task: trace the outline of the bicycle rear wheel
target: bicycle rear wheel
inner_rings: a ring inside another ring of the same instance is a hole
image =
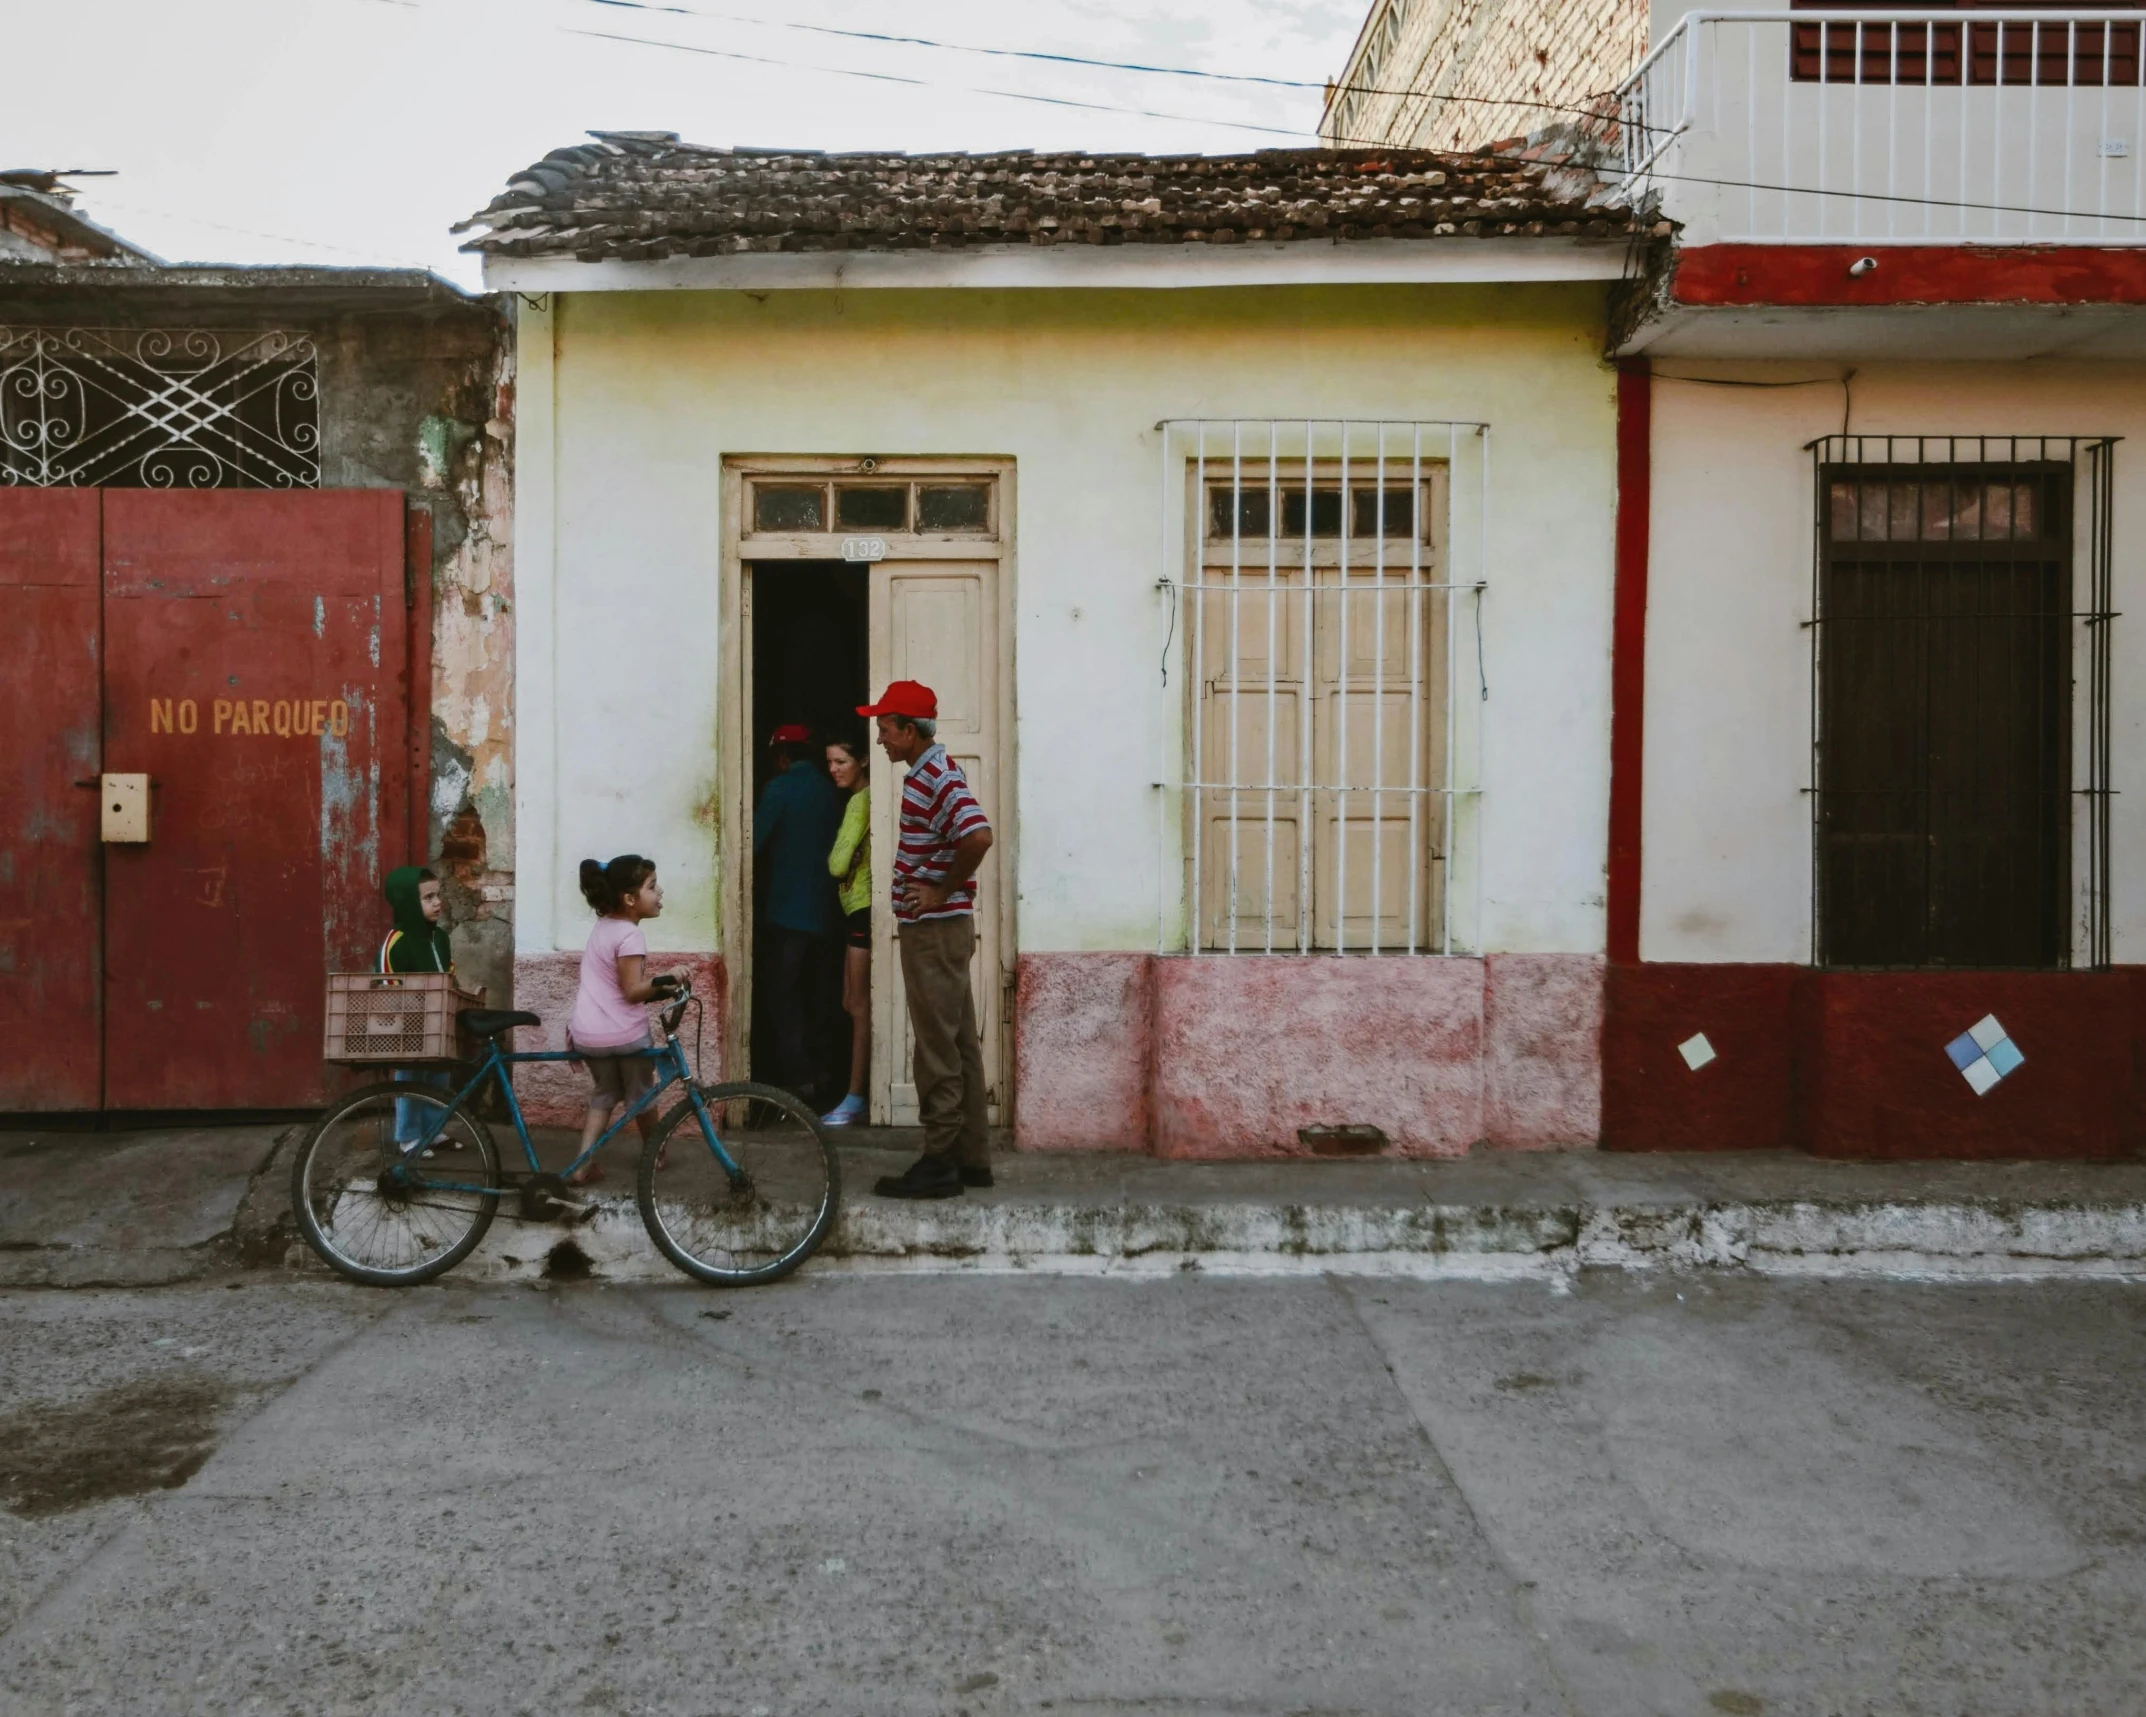
[[[675,1104],[644,1148],[638,1186],[640,1211],[652,1240],[671,1262],[696,1279],[718,1285],[747,1285],[772,1281],[792,1271],[819,1246],[831,1226],[839,1203],[839,1161],[809,1107],[785,1091],[763,1085],[735,1082],[696,1088],[738,1173],[734,1175],[705,1143],[690,1100]]]
[[[496,1147],[485,1125],[440,1090],[411,1082],[366,1086],[334,1102],[301,1144],[292,1167],[291,1198],[294,1217],[307,1242],[325,1262],[352,1281],[370,1285],[411,1285],[432,1279],[457,1264],[478,1244],[496,1214],[500,1182]],[[432,1161],[404,1154],[397,1140],[440,1135]]]

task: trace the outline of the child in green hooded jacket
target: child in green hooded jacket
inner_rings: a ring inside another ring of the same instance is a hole
[[[383,891],[393,914],[394,927],[381,945],[379,971],[451,973],[453,969],[448,933],[438,925],[444,906],[440,881],[428,867],[402,866],[388,873]]]
[[[445,908],[439,878],[428,868],[404,865],[388,873],[383,892],[393,914],[394,926],[380,947],[379,970],[383,973],[453,973],[452,953],[448,933],[438,924]],[[394,1140],[402,1145],[421,1137],[431,1117],[418,1114],[419,1106],[407,1099],[396,1100]],[[398,1082],[415,1082],[452,1090],[452,1084],[433,1071],[398,1070],[393,1076]],[[439,1143],[448,1149],[459,1149],[459,1142],[450,1131]]]

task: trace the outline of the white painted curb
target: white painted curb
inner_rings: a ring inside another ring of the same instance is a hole
[[[1236,1277],[1295,1277],[1340,1274],[1421,1279],[1558,1280],[1589,1268],[1730,1270],[1779,1277],[1924,1279],[1933,1281],[2146,1280],[2146,1204],[2051,1206],[1944,1203],[1785,1203],[1491,1208],[1428,1205],[1282,1205],[1243,1203],[1095,1206],[960,1200],[918,1205],[864,1198],[847,1206],[826,1246],[806,1267],[810,1274],[1009,1274],[1160,1279],[1189,1272]],[[681,1279],[650,1243],[631,1199],[610,1199],[587,1222],[571,1227],[500,1221],[456,1276],[479,1281],[536,1281],[551,1275],[640,1283]]]

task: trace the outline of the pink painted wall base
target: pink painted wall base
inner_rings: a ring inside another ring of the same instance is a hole
[[[1152,956],[1136,953],[1026,955],[1018,961],[1015,1012],[1016,1141],[1023,1150],[1148,1150],[1151,1130],[1149,1075],[1153,1015]]]
[[[1016,1011],[1016,1144],[1023,1149],[1146,1149],[1171,1158],[1223,1158],[1309,1155],[1300,1128],[1373,1125],[1385,1133],[1391,1154],[1450,1157],[1482,1143],[1501,1148],[1591,1147],[1599,1130],[1603,964],[1585,955],[1503,955],[1490,958],[1168,957],[1121,953],[1052,953],[1021,956]]]
[[[516,1033],[516,1047],[525,1051],[566,1049],[565,1031],[577,987],[581,955],[577,952],[516,955],[514,981],[515,1006],[540,1015],[546,1023],[541,1031],[524,1027]],[[727,974],[721,955],[659,952],[650,957],[650,970],[686,976],[705,1007],[705,1029],[694,1051],[696,1072],[707,1081],[721,1080],[723,1032],[727,1006]],[[532,1125],[578,1126],[586,1112],[589,1077],[576,1063],[531,1064],[515,1070],[516,1097]],[[681,1027],[690,1044],[696,1032],[691,1013]]]

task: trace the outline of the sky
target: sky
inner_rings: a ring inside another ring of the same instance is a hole
[[[0,107],[0,167],[103,168],[118,176],[77,180],[81,211],[169,261],[425,266],[472,287],[479,271],[447,229],[491,200],[516,170],[593,129],[667,130],[704,144],[913,151],[1016,148],[1202,152],[1311,143],[1320,110],[1319,90],[1104,70],[814,33],[807,25],[1318,83],[1341,71],[1367,0],[1182,0],[1168,8],[1126,0],[909,0],[899,8],[853,0],[687,0],[635,8],[609,0],[20,0],[0,0],[0,35],[17,70]]]

